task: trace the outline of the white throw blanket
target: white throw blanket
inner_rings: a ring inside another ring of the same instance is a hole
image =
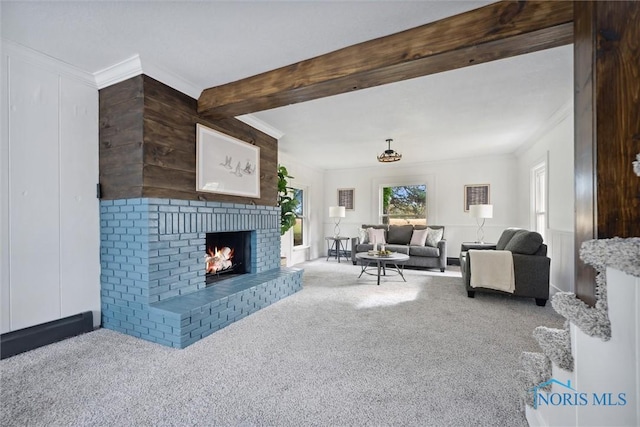
[[[515,292],[515,283],[513,261],[512,253],[510,251],[498,250],[469,250],[468,255],[470,258],[470,286],[493,289],[511,293]]]

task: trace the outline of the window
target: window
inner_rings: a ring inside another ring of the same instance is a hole
[[[534,230],[542,235],[543,239],[545,238],[546,224],[546,211],[546,162],[542,162],[531,169],[532,197],[532,227]]]
[[[306,209],[305,204],[304,189],[293,188],[293,198],[298,201],[297,208],[293,211],[296,215],[296,223],[293,228],[293,246],[301,246],[305,244],[306,237],[305,222],[306,222],[305,215]]]
[[[381,222],[384,224],[405,225],[403,224],[426,225],[427,221],[426,214],[426,185],[421,184],[417,185],[389,186],[382,186],[381,209]]]

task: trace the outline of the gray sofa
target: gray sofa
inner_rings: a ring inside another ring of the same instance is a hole
[[[431,246],[427,245],[423,246],[414,245],[410,245],[413,230],[424,230],[428,226],[412,225],[372,225],[362,224],[362,231],[369,228],[382,229],[384,233],[386,245],[386,249],[395,252],[403,253],[409,255],[409,260],[404,264],[407,266],[430,268],[438,268],[444,273],[447,261],[447,252],[446,241],[444,238],[444,226],[429,225],[428,228],[435,230],[442,230],[442,238]],[[351,258],[354,265],[357,264],[356,254],[360,252],[366,252],[373,249],[373,243],[365,240],[360,236],[351,239]],[[362,236],[367,233],[361,233]]]
[[[494,247],[488,247],[483,250],[507,250],[512,252],[515,281],[515,290],[512,295],[516,296],[534,298],[538,306],[544,306],[549,298],[550,258],[546,257],[547,247],[543,242],[542,236],[538,233],[521,229],[510,228],[503,231],[502,235]],[[460,259],[461,270],[468,297],[473,298],[476,291],[483,291],[505,293],[496,290],[470,286],[473,269],[467,252],[460,252]]]

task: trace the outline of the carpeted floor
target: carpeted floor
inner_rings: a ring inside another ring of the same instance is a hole
[[[175,350],[103,329],[1,361],[1,403],[0,426],[109,426],[194,425],[345,426],[349,425],[406,426],[512,426],[527,425],[519,406],[515,375],[521,351],[539,351],[531,333],[536,326],[562,327],[563,319],[549,307],[537,307],[533,300],[478,294],[475,299],[467,298],[459,273],[406,270],[407,284],[397,276],[384,278],[379,288],[371,275],[357,279],[360,267],[321,259],[305,263],[304,290],[234,324],[183,350]]]

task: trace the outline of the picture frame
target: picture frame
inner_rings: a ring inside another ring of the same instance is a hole
[[[474,184],[470,185],[464,185],[464,212],[469,212],[469,205],[484,204],[490,204],[490,184]]]
[[[346,210],[354,210],[354,198],[355,188],[344,188],[337,190],[338,200],[338,206],[344,206]]]
[[[260,148],[200,124],[196,124],[196,190],[200,192],[206,192],[255,198],[260,198]]]

